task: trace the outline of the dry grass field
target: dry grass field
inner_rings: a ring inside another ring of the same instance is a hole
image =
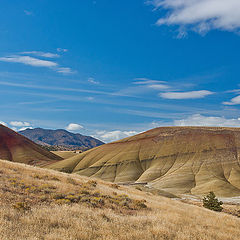
[[[122,186],[73,174],[68,174],[6,161],[0,161],[0,240],[7,240],[67,240],[92,240],[96,239],[113,240],[125,240],[138,239],[149,240],[153,239],[176,240],[238,240],[240,235],[240,218],[224,213],[217,213],[200,207],[155,195],[151,193],[138,190],[133,187]]]

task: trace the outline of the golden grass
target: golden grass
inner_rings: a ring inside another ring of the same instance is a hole
[[[58,240],[92,240],[96,239],[117,240],[141,239],[146,240],[157,239],[174,240],[208,240],[212,239],[235,240],[239,239],[240,233],[240,219],[224,213],[216,213],[203,208],[147,193],[133,188],[116,185],[98,180],[94,180],[76,175],[71,175],[5,161],[0,161],[0,240],[31,240],[35,239]],[[84,197],[89,201],[81,201]],[[104,200],[104,204],[102,204],[99,200]]]

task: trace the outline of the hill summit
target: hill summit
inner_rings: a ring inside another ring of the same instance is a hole
[[[62,171],[77,173],[86,176],[100,178],[107,181],[129,184],[142,184],[152,188],[155,188],[175,194],[184,194],[203,195],[213,190],[219,196],[240,196],[240,128],[234,128],[196,127],[161,127],[118,141],[95,148],[71,158],[56,163],[49,166],[50,168]]]
[[[78,150],[80,149],[84,150],[92,148],[98,146],[105,144],[99,140],[89,136],[85,136],[77,133],[77,134],[72,133],[67,131],[63,129],[54,130],[38,128],[34,128],[36,129],[27,129],[23,131],[18,132],[36,143],[45,146],[56,146],[62,150]]]
[[[23,163],[28,164],[41,166],[58,161],[58,160],[62,160],[62,158],[42,148],[41,147],[25,137],[4,126],[0,124],[0,159],[8,160],[10,161]]]

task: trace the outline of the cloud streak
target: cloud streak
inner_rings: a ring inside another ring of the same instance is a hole
[[[32,66],[35,67],[56,67],[58,64],[52,61],[38,59],[33,57],[27,56],[22,56],[15,55],[11,56],[5,57],[0,57],[0,61],[5,62],[15,63],[19,63]]]
[[[77,71],[73,71],[71,68],[67,67],[63,67],[59,66],[59,64],[54,61],[47,60],[34,57],[25,55],[24,56],[20,55],[10,55],[12,56],[0,57],[0,61],[5,62],[14,63],[18,63],[34,67],[45,67],[62,74],[72,74],[76,72]],[[31,52],[23,52],[19,54],[30,54],[47,58],[55,58],[60,56],[57,54],[41,52],[33,51]]]
[[[160,93],[159,96],[166,99],[173,99],[177,100],[186,99],[198,99],[206,97],[206,96],[214,94],[213,92],[205,90],[201,90],[199,91],[180,92],[168,92]]]
[[[92,84],[98,84],[100,83],[93,78],[91,76],[89,79],[88,77],[88,82]]]
[[[61,56],[58,54],[48,52],[34,51],[25,51],[27,52],[22,52],[19,54],[26,54],[38,56],[48,58],[57,58]]]
[[[77,71],[73,71],[71,68],[67,67],[58,67],[60,68],[56,68],[56,70],[58,73],[67,74],[72,74],[76,72]]]

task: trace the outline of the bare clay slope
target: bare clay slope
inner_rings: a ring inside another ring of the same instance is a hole
[[[0,159],[8,160],[10,161],[17,162],[34,165],[43,166],[50,163],[53,163],[59,160],[62,160],[62,158],[42,148],[30,140],[23,136],[6,127],[2,125],[0,125]]]
[[[176,194],[186,194],[203,195],[213,190],[218,196],[240,196],[240,161],[239,157],[240,141],[240,129],[236,128],[190,127],[165,127],[151,130],[141,134],[95,148],[71,158],[49,166],[51,168],[62,171],[77,173],[83,175],[100,178],[104,180],[121,183],[145,183],[152,187]]]

